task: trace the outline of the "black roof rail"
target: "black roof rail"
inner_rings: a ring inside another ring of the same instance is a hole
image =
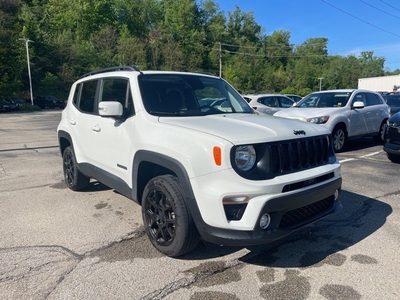
[[[93,75],[107,72],[116,71],[136,71],[141,73],[137,66],[116,66],[112,67],[96,70],[85,74],[80,77],[82,78]]]

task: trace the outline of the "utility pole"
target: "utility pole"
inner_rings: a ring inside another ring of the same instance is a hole
[[[221,42],[219,42],[219,77],[222,78],[222,53],[221,46]]]
[[[321,92],[322,83],[322,79],[323,79],[325,78],[322,77],[318,78],[320,82],[319,83],[319,89]]]
[[[25,42],[26,47],[27,59],[28,71],[30,87],[30,94],[32,107],[34,105],[33,100],[32,84],[31,75],[30,67],[29,54],[28,43],[31,42],[35,42],[33,41],[25,38],[21,38],[18,40],[21,40]]]

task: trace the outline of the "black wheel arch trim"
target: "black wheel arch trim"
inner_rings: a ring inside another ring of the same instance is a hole
[[[184,197],[187,207],[200,234],[201,235],[207,231],[205,222],[202,217],[196,200],[192,188],[188,174],[183,164],[176,159],[159,153],[145,150],[140,150],[135,154],[132,171],[133,169],[132,199],[141,204],[141,198],[144,187],[147,184],[148,180],[145,180],[146,182],[139,183],[141,175],[139,172],[140,167],[142,163],[150,163],[166,168],[163,170],[170,170],[170,172],[165,174],[172,174],[176,176],[184,192]],[[148,176],[149,180],[156,176],[164,174],[154,174],[154,176]]]
[[[194,199],[194,194],[191,186],[189,177],[184,166],[177,160],[171,157],[158,153],[150,151],[144,150],[140,150],[135,153],[133,162],[132,171],[133,172],[132,176],[133,180],[132,187],[132,198],[137,199],[140,204],[141,200],[141,191],[139,180],[140,182],[141,175],[139,172],[142,163],[147,163],[164,168],[164,174],[169,174],[165,170],[170,170],[172,174],[176,175],[182,187],[185,194],[185,198],[189,198]],[[149,177],[150,179],[158,175],[163,175],[163,173],[159,173]],[[147,179],[145,185],[148,181]]]
[[[59,148],[61,156],[63,155],[63,150],[69,145],[67,145],[62,142],[62,138],[63,139],[67,140],[73,149],[74,149],[73,142],[71,137],[69,133],[65,131],[61,130],[58,131],[58,136]]]

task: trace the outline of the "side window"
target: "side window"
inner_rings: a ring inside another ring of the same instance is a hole
[[[82,84],[78,84],[75,89],[73,99],[73,103],[77,108],[78,106],[78,102],[81,88]]]
[[[380,100],[375,94],[367,93],[366,94],[366,106],[370,106],[375,105],[382,104]]]
[[[265,98],[261,98],[259,102],[260,102],[265,105],[271,107],[277,107],[278,105],[276,99],[276,97],[263,97]]]
[[[127,117],[132,116],[134,113],[133,101],[130,89],[129,80],[125,78],[106,78],[102,80],[99,98],[99,101],[116,101],[121,103],[123,107],[124,111],[124,116]]]
[[[284,108],[288,108],[292,106],[293,104],[293,102],[288,99],[281,97],[279,98],[280,102],[280,106]]]
[[[95,98],[97,87],[98,80],[94,80],[90,81],[87,81],[82,83],[81,91],[81,95],[78,107],[82,112],[91,113],[95,113]]]
[[[364,93],[357,93],[355,96],[352,104],[354,104],[354,102],[358,101],[362,101],[366,107],[366,105],[367,105]]]

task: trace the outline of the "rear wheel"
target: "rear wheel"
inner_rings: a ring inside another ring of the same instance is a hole
[[[163,175],[154,178],[149,181],[144,190],[142,200],[142,214],[145,230],[154,247],[160,252],[168,256],[173,257],[180,256],[190,251],[196,247],[200,239],[200,237],[185,202],[183,191],[176,177],[171,175]]]
[[[379,144],[383,142],[384,138],[384,136],[387,124],[386,126],[386,121],[387,120],[383,121],[380,127],[379,134],[375,136],[373,136],[374,142]]]
[[[332,138],[334,151],[336,152],[340,152],[344,149],[347,138],[345,127],[341,125],[337,125],[334,129],[332,133]]]
[[[90,178],[81,173],[78,168],[76,159],[72,147],[68,146],[63,153],[63,168],[65,181],[68,187],[72,190],[78,191],[83,189],[87,187],[90,181]]]

